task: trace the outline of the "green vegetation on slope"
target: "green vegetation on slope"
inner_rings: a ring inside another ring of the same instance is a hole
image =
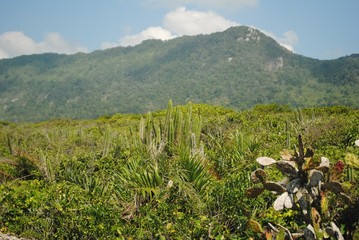
[[[342,105],[358,107],[359,85],[359,58],[355,55],[329,61],[319,61],[294,54],[286,50],[273,40],[257,30],[242,26],[231,28],[223,32],[208,35],[186,36],[167,41],[149,40],[134,47],[121,47],[85,54],[66,55],[46,54],[19,57],[0,61],[0,119],[10,121],[39,121],[57,118],[86,119],[114,113],[141,113],[163,109],[167,100],[171,99],[180,104],[185,104],[190,101],[196,103],[204,103],[229,107],[239,110],[248,109],[258,104],[274,103],[302,107]]]
[[[255,160],[262,155],[279,160],[281,149],[292,149],[297,142],[297,135],[302,134],[305,146],[315,150],[314,161],[320,161],[321,155],[329,158],[333,166],[340,159],[344,164],[344,170],[336,179],[343,183],[346,193],[353,201],[347,204],[333,195],[328,195],[326,202],[330,216],[338,224],[347,240],[352,237],[358,224],[358,204],[359,148],[353,144],[359,137],[359,111],[348,107],[310,108],[296,110],[280,105],[260,105],[250,110],[238,112],[226,108],[199,104],[190,104],[174,107],[170,101],[167,110],[140,115],[118,114],[85,121],[59,120],[30,124],[0,123],[0,231],[38,239],[213,239],[264,238],[270,222],[273,226],[284,226],[294,233],[303,227],[305,223],[297,209],[286,209],[277,213],[271,204],[276,198],[272,193],[262,193],[257,199],[247,198],[247,192],[252,186],[250,173],[259,167]],[[274,169],[267,168],[269,180],[276,181],[282,179],[282,174]]]

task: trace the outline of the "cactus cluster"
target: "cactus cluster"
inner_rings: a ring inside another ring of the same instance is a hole
[[[187,108],[184,112],[178,107],[173,108],[172,104],[172,100],[169,100],[165,119],[163,123],[156,123],[150,113],[148,113],[146,119],[141,118],[140,127],[140,138],[143,143],[148,146],[150,151],[154,156],[165,151],[168,155],[172,155],[174,151],[185,148],[190,148],[192,153],[197,152],[200,146],[200,137],[202,125],[202,119],[200,115],[193,116],[191,103],[188,103]]]
[[[261,184],[261,187],[254,187],[247,190],[247,196],[254,198],[260,195],[263,191],[267,190],[275,193],[279,195],[272,205],[277,212],[286,209],[297,210],[307,227],[298,233],[292,233],[287,229],[283,227],[285,230],[287,238],[292,239],[303,237],[306,239],[320,239],[332,237],[339,239],[344,239],[339,229],[330,215],[328,199],[328,195],[332,193],[341,198],[344,202],[349,204],[351,200],[344,192],[342,184],[338,182],[338,174],[344,169],[343,164],[339,161],[331,170],[329,158],[321,157],[320,161],[316,162],[314,158],[314,152],[308,148],[304,148],[301,135],[298,135],[298,147],[296,147],[293,155],[287,150],[281,151],[281,160],[278,161],[268,157],[259,157],[256,161],[262,166],[251,174],[251,181],[256,184]],[[279,182],[269,181],[267,172],[264,169],[270,166],[274,166],[285,176],[283,180]],[[279,232],[277,228],[271,223],[271,236]]]

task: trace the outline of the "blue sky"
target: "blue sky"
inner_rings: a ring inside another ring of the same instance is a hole
[[[20,55],[47,52],[54,52],[71,54],[79,51],[86,52],[118,46],[124,46],[135,45],[148,38],[156,38],[165,40],[184,35],[208,34],[213,32],[222,31],[231,26],[246,25],[259,29],[275,39],[281,44],[299,54],[318,59],[332,59],[359,52],[359,16],[357,12],[359,8],[359,0],[303,0],[299,1],[295,0],[30,0],[0,0],[0,58],[8,58]]]

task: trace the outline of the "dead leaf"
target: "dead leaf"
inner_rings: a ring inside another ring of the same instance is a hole
[[[260,195],[264,190],[264,188],[251,188],[246,191],[246,196],[250,198],[254,198]]]
[[[260,223],[252,219],[250,219],[248,223],[249,228],[253,231],[258,233],[262,233],[263,231],[261,225],[259,224]]]
[[[258,163],[263,166],[266,166],[271,165],[277,162],[277,161],[271,158],[267,157],[260,157],[256,159],[257,163]]]
[[[323,184],[321,185],[323,186],[321,186],[323,190],[328,190],[334,193],[339,193],[344,192],[342,187],[341,183],[337,182],[327,182]]]
[[[262,184],[264,184],[266,181],[267,175],[265,171],[261,169],[257,169],[254,173],[257,178],[259,179]]]
[[[323,177],[323,173],[321,171],[315,170],[310,170],[309,172],[309,176],[310,180],[308,184],[311,187],[316,187],[318,186],[320,181],[322,181]]]
[[[284,209],[285,205],[285,201],[287,200],[288,196],[288,192],[285,192],[283,193],[274,201],[273,206],[276,211],[280,211]]]
[[[293,163],[288,161],[278,161],[276,164],[278,169],[285,175],[290,176],[294,176],[298,173],[298,169],[294,166],[293,167]]]
[[[301,180],[299,179],[295,179],[290,182],[289,183],[287,186],[287,191],[290,193],[296,193],[299,189],[301,186]]]
[[[316,208],[312,207],[311,210],[311,218],[313,222],[314,228],[315,230],[319,230],[320,228],[321,217],[319,213]]]
[[[310,158],[314,156],[314,151],[312,149],[308,148],[305,149],[306,151],[304,155],[305,158]]]
[[[314,240],[316,239],[315,232],[315,231],[312,225],[310,223],[304,230],[304,236],[306,240]]]
[[[352,201],[350,197],[342,192],[341,191],[340,195],[346,204],[348,204],[348,205],[352,203]]]
[[[332,231],[333,229],[335,235],[337,239],[338,240],[344,240],[344,238],[341,233],[340,230],[334,222],[331,222],[330,224],[332,228]]]
[[[289,150],[285,149],[283,149],[280,153],[281,158],[284,160],[289,161],[294,160],[294,158],[290,152]]]
[[[292,194],[288,194],[287,198],[285,199],[284,206],[287,208],[291,209],[293,206],[293,196]]]
[[[339,160],[339,161],[335,163],[333,167],[331,168],[330,173],[330,180],[333,181],[337,181],[341,179],[342,178],[342,174],[344,169],[344,164],[343,162]]]
[[[278,193],[282,193],[286,191],[286,190],[287,189],[282,186],[274,182],[268,181],[270,182],[266,182],[264,185],[264,187],[266,190],[273,191],[274,191]]]

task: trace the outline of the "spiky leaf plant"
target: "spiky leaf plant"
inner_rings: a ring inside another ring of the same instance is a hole
[[[258,196],[265,190],[275,192],[278,196],[272,205],[277,212],[286,209],[298,210],[300,218],[306,226],[300,233],[292,233],[286,228],[279,225],[280,229],[285,229],[285,234],[289,239],[293,239],[297,237],[303,237],[306,239],[319,239],[333,237],[337,239],[344,239],[339,229],[333,220],[334,216],[328,211],[328,197],[334,194],[337,198],[342,200],[346,203],[350,203],[351,199],[345,194],[342,185],[338,182],[341,172],[343,168],[341,160],[335,164],[334,168],[330,169],[330,162],[328,158],[322,157],[317,163],[314,158],[314,152],[308,148],[304,148],[301,135],[298,136],[298,148],[296,148],[293,155],[285,149],[281,154],[281,160],[278,161],[268,157],[259,157],[256,161],[262,166],[251,174],[251,179],[253,183],[261,184],[261,187],[254,187],[247,190],[247,196],[254,198]],[[268,174],[264,169],[270,166],[275,166],[285,177],[281,182],[273,182],[268,180]],[[270,224],[271,228],[271,235],[280,233],[277,228]]]

